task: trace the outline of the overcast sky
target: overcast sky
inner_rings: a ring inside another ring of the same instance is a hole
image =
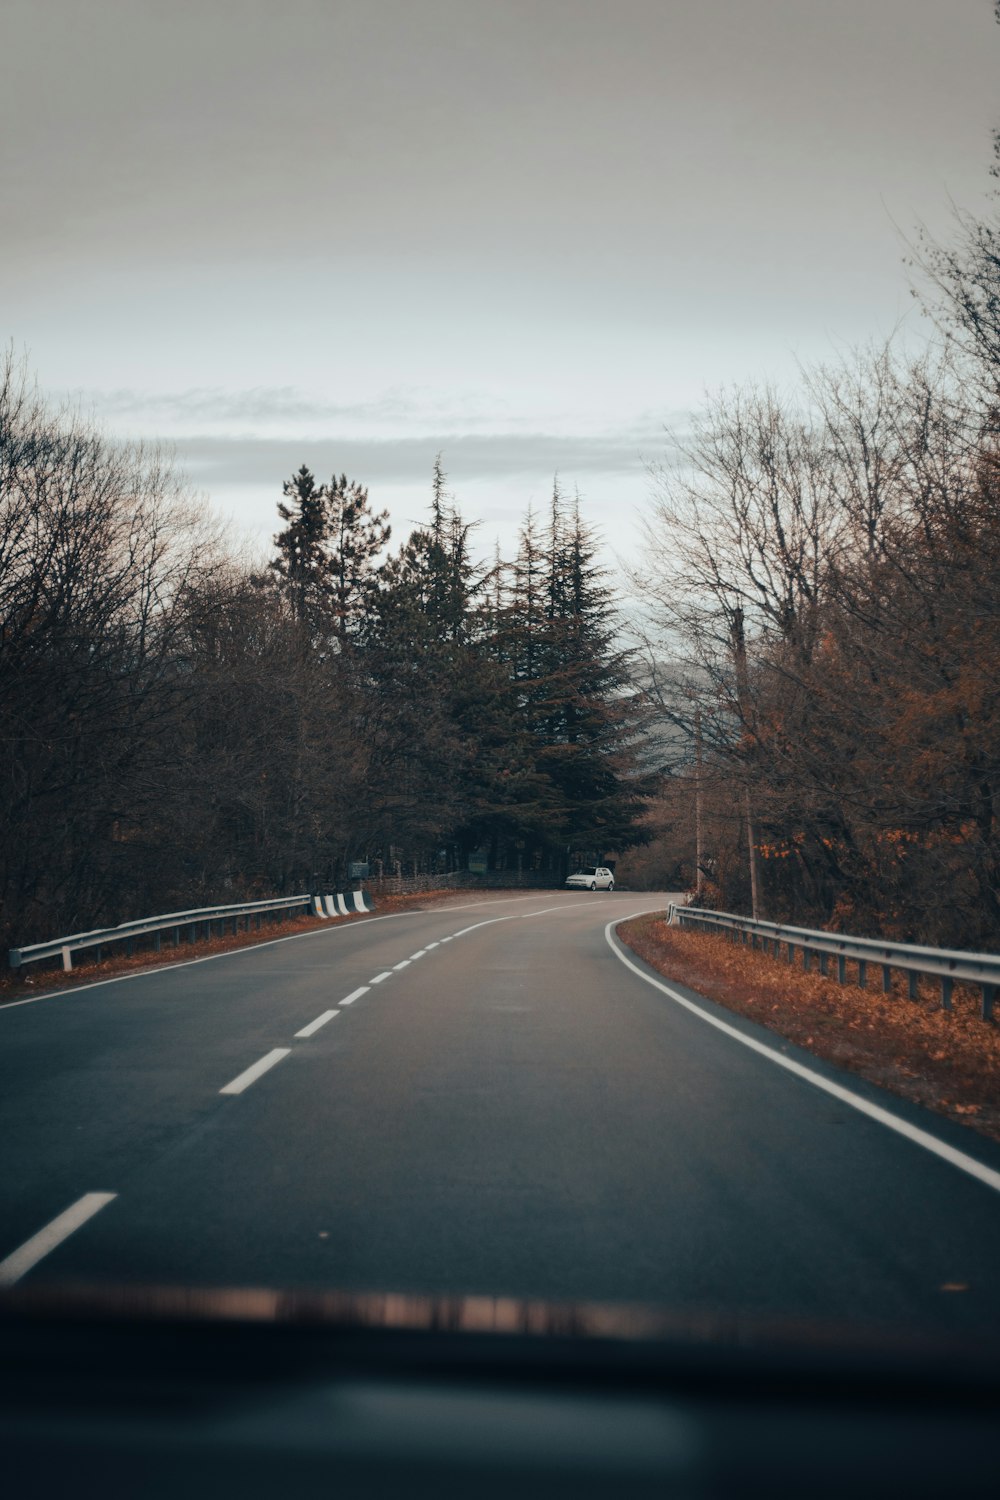
[[[26,349],[44,387],[80,395],[112,432],[171,439],[194,483],[249,534],[269,538],[282,479],[305,460],[322,476],[345,469],[391,509],[398,533],[424,513],[434,452],[442,448],[452,487],[487,551],[498,531],[508,549],[526,501],[545,502],[556,469],[612,544],[627,553],[646,488],[643,461],[663,453],[663,431],[721,382],[792,378],[795,365],[903,327],[903,338],[921,333],[901,260],[918,220],[947,237],[951,201],[980,212],[988,203],[991,128],[1000,123],[1000,37],[990,0],[280,0],[0,0],[0,334]]]

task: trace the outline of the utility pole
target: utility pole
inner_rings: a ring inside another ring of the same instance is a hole
[[[735,665],[737,700],[741,722],[745,727],[749,720],[749,694],[743,609],[738,606],[733,610],[731,626]],[[744,812],[751,894],[752,917],[756,921],[760,916],[760,898],[757,856],[750,790],[748,781],[744,788]]]
[[[703,789],[702,772],[703,756],[701,718],[701,705],[696,708],[695,721],[696,785],[695,808],[695,897],[700,897],[703,885]]]

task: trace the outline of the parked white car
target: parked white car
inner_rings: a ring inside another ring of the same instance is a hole
[[[614,878],[611,870],[605,867],[585,867],[569,875],[565,882],[566,888],[596,890],[601,889],[610,891],[614,890]]]

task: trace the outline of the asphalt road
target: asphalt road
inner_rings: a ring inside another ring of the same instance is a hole
[[[385,1290],[652,1301],[676,1308],[936,1330],[1000,1330],[1000,1150],[986,1141],[786,1047],[772,1034],[677,989],[697,1007],[688,1009],[618,957],[606,924],[639,911],[663,909],[667,896],[554,892],[340,924],[307,935],[0,1010],[0,1279]],[[861,1112],[851,1100],[882,1105],[910,1137]],[[813,1078],[792,1073],[741,1037],[805,1064]],[[911,1134],[922,1130],[960,1154],[953,1162],[935,1154]],[[844,1088],[843,1098],[823,1091],[814,1078]],[[987,1168],[981,1181],[962,1162]]]

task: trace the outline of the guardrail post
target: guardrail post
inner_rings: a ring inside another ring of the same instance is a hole
[[[846,960],[843,954],[837,954],[837,974],[838,982],[842,984],[846,984]]]
[[[953,980],[947,976],[941,976],[941,1008],[948,1011],[952,1010],[952,1002]]]
[[[918,1000],[918,993],[919,975],[917,971],[912,969],[908,971],[908,998],[912,1001]]]
[[[882,970],[882,988],[884,993],[889,993],[892,987],[891,972],[891,966],[883,963]]]
[[[828,965],[829,955],[825,952],[819,952],[819,971],[820,975],[826,977],[828,973]]]
[[[154,949],[158,954],[161,950],[162,946],[161,937],[161,932],[157,931],[154,935]]]
[[[68,972],[72,970],[72,957],[69,947],[65,946],[62,949],[62,958],[64,971]]]
[[[982,984],[981,989],[982,993],[981,1016],[984,1021],[992,1020],[994,1003],[996,992],[996,986],[992,984]]]
[[[794,965],[795,961],[795,955],[796,951],[795,946],[790,940],[787,945],[788,952],[787,957],[789,965]]]
[[[867,988],[867,961],[863,960],[857,960],[858,976],[858,984],[862,989]]]

